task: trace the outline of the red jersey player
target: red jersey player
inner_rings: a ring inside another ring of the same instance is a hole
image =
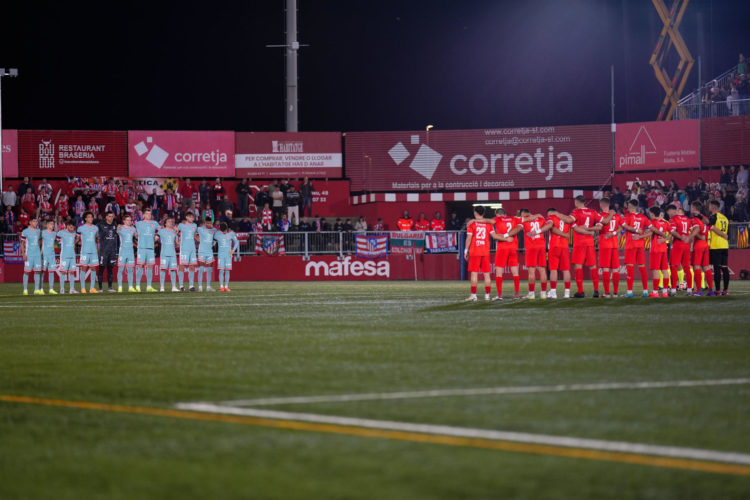
[[[467,234],[465,255],[468,259],[468,270],[471,274],[471,294],[465,301],[477,301],[476,295],[478,280],[478,272],[484,273],[485,291],[485,300],[490,300],[491,280],[490,252],[491,240],[491,234],[494,230],[491,223],[478,220],[472,220],[467,227]],[[484,206],[476,206],[474,209],[474,215],[476,219],[482,219],[485,212]]]
[[[670,205],[667,210],[670,217],[671,235],[675,238],[672,244],[670,260],[671,284],[671,295],[675,296],[677,292],[678,270],[684,270],[688,295],[692,295],[692,274],[690,266],[690,257],[691,225],[690,221],[684,214],[681,208],[679,209],[673,205]]]
[[[521,209],[520,214],[523,220],[525,253],[525,261],[528,271],[528,282],[529,292],[526,299],[535,299],[535,287],[536,275],[538,272],[541,282],[541,288],[540,299],[546,299],[546,288],[547,284],[546,267],[546,241],[543,233],[547,231],[552,227],[552,222],[548,223],[541,215],[531,215],[529,209]]]
[[[614,296],[618,294],[620,274],[619,273],[620,265],[618,232],[623,220],[620,216],[615,214],[610,219],[608,223],[604,224],[599,234],[598,244],[599,254],[599,267],[602,272],[602,276],[604,297],[612,297],[610,290],[610,277]],[[599,215],[604,219],[610,214],[610,199],[605,197],[599,201],[601,211]]]
[[[585,207],[585,198],[580,195],[574,199],[575,209],[571,214],[574,219],[573,227],[574,235],[573,251],[571,260],[575,267],[575,278],[577,289],[574,298],[581,298],[585,297],[583,290],[583,265],[589,267],[594,290],[593,297],[599,298],[599,280],[594,247],[594,234],[602,228],[603,224],[608,223],[611,215],[603,220],[597,211]]]
[[[700,296],[702,295],[701,289],[702,271],[705,272],[706,283],[709,293],[712,291],[713,271],[709,264],[709,253],[708,240],[709,226],[703,221],[702,214],[703,205],[698,201],[691,203],[691,221],[693,241],[692,263],[693,267],[696,292],[693,294]]]
[[[495,233],[492,237],[497,240],[495,259],[495,274],[497,293],[495,300],[502,300],[502,284],[504,269],[509,266],[514,282],[514,294],[515,298],[519,298],[520,281],[517,255],[518,249],[518,243],[516,238],[516,234],[523,230],[522,220],[517,217],[508,216],[503,208],[496,209],[496,215],[493,221]]]
[[[553,207],[547,210],[547,224],[551,224],[550,230],[549,251],[548,259],[550,274],[550,285],[547,298],[557,299],[556,288],[558,275],[558,271],[562,271],[565,289],[564,294],[564,298],[570,298],[570,286],[571,282],[570,269],[570,259],[569,244],[570,224],[574,222],[574,218],[570,216],[559,213]]]
[[[649,254],[649,267],[652,273],[652,288],[651,297],[658,297],[659,283],[662,280],[662,296],[667,298],[669,285],[669,270],[667,255],[667,243],[671,229],[669,223],[663,219],[663,212],[658,206],[654,206],[649,209],[649,215],[651,219],[649,230],[651,240]],[[662,275],[662,279],[660,281],[660,271]]]
[[[638,212],[638,201],[632,199],[627,202],[628,213],[622,225],[626,231],[625,256],[627,291],[626,297],[633,298],[634,270],[634,266],[638,266],[641,278],[644,298],[648,296],[648,275],[645,266],[645,239],[647,236],[646,231],[650,224],[648,218],[644,215]]]

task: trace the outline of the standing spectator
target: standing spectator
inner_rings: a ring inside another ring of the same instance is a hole
[[[193,198],[195,191],[190,178],[186,178],[183,183],[180,190],[181,200],[181,205],[184,213],[186,213],[193,208]]]
[[[736,86],[740,102],[740,106],[739,113],[743,115],[748,114],[748,111],[750,108],[748,105],[748,100],[750,97],[750,79],[747,74],[741,75],[740,76]]]
[[[225,193],[225,189],[222,183],[222,178],[216,178],[214,186],[212,187],[213,201],[213,205],[215,209],[218,207],[218,203],[224,197]]]
[[[13,186],[9,184],[6,189],[2,194],[2,203],[7,209],[13,210],[17,204],[18,198],[17,193],[13,190]]]
[[[316,232],[321,232],[325,230],[324,227],[324,222],[319,215],[315,214],[314,220],[312,224],[312,230]]]
[[[462,226],[460,219],[458,219],[457,215],[458,214],[454,212],[450,214],[452,215],[448,221],[448,229],[452,231],[456,231],[461,230]]]
[[[309,232],[312,230],[312,226],[309,221],[308,217],[304,217],[301,221],[298,228],[298,231],[303,232]]]
[[[737,173],[736,180],[738,189],[744,188],[742,187],[748,188],[748,171],[745,165],[740,165]]]
[[[205,221],[206,219],[210,219],[211,223],[214,224],[215,222],[215,215],[214,211],[211,207],[210,205],[206,205],[202,211],[200,217],[201,221]]]
[[[199,193],[200,207],[198,207],[202,210],[210,204],[211,189],[206,180],[204,178],[198,188]]]
[[[24,177],[22,182],[19,186],[17,192],[17,196],[20,201],[25,194],[30,187],[33,191],[33,186],[31,185],[29,177]]]
[[[411,231],[414,225],[414,222],[409,215],[408,210],[404,210],[403,215],[397,222],[397,226],[400,231]]]
[[[127,204],[129,199],[129,195],[124,185],[119,185],[116,193],[115,200],[116,204],[123,209]]]
[[[301,199],[300,193],[295,189],[294,185],[290,184],[287,191],[285,196],[287,208],[287,213],[288,217],[295,225],[299,223],[299,206]]]
[[[219,199],[218,205],[219,213],[221,214],[225,214],[228,212],[233,212],[234,208],[233,204],[229,198],[225,196],[220,201]]]
[[[611,196],[612,204],[615,205],[624,206],[625,201],[625,197],[619,188],[619,187],[615,186],[614,188],[613,186],[612,198]]]
[[[19,231],[28,227],[31,216],[25,209],[22,205],[16,222],[16,232],[21,232]]]
[[[744,75],[748,74],[747,62],[746,61],[743,53],[739,53],[739,59],[737,67],[737,74],[740,75]]]
[[[95,220],[99,219],[100,209],[97,201],[95,197],[91,197],[89,200],[87,208],[89,212],[93,215],[94,219]]]
[[[731,183],[731,176],[729,172],[725,166],[721,166],[720,171],[721,172],[720,177],[720,181],[719,181],[721,189],[726,189]]]
[[[238,203],[238,211],[239,217],[247,217],[249,214],[249,197],[251,189],[248,182],[248,178],[243,178],[241,182],[236,186],[236,191]]]
[[[36,202],[36,198],[32,191],[32,187],[27,187],[25,192],[21,198],[21,206],[25,209],[28,214],[36,214],[37,205]]]
[[[136,203],[134,199],[131,199],[127,201],[127,203],[123,206],[125,214],[129,215],[134,222],[136,219],[136,215],[137,207]]]
[[[273,222],[273,211],[269,208],[269,204],[265,203],[263,209],[261,213],[261,219],[263,227],[267,231],[271,231]]]
[[[419,220],[417,220],[413,228],[417,231],[428,231],[430,227],[430,222],[426,219],[426,215],[423,211],[421,214],[420,212]]]
[[[36,193],[40,200],[42,196],[46,196],[51,197],[53,189],[51,185],[46,178],[43,178],[41,182],[37,187],[37,191]]]
[[[436,211],[433,219],[430,223],[430,230],[435,231],[445,231],[445,221],[442,219],[440,211]]]
[[[86,205],[83,199],[83,195],[79,194],[75,203],[74,204],[74,213],[76,222],[76,226],[80,226],[82,222],[82,217],[86,210]]]
[[[256,211],[259,215],[262,211],[264,206],[271,203],[270,197],[268,193],[268,186],[263,186],[255,195],[254,200],[254,204],[256,207]]]
[[[284,179],[280,181],[279,188],[286,197],[287,193],[291,185],[290,186],[289,181],[288,179]]]
[[[373,227],[372,230],[375,231],[383,231],[385,230],[382,218],[378,218],[376,223]]]
[[[275,189],[271,195],[272,201],[272,208],[275,216],[279,218],[283,210],[284,194],[280,189]]]
[[[305,215],[312,216],[312,206],[313,192],[314,190],[313,186],[310,182],[308,177],[305,177],[300,187],[300,192],[302,199],[302,215],[305,216]]]
[[[358,220],[355,224],[354,229],[357,232],[366,232],[368,228],[364,216],[360,216]]]
[[[16,215],[14,211],[6,207],[3,216],[4,221],[5,225],[5,231],[13,233],[16,232],[17,219]]]
[[[748,213],[748,206],[743,197],[737,193],[735,202],[730,209],[730,215],[729,219],[738,222],[742,222],[750,220],[750,217]]]
[[[105,203],[115,202],[117,192],[117,188],[111,178],[106,181],[103,187],[102,191],[104,196]]]
[[[177,210],[177,199],[176,195],[172,192],[171,188],[167,188],[167,189],[162,198],[162,205],[164,209],[164,213],[169,217],[174,217]]]
[[[53,219],[54,215],[54,208],[52,204],[49,200],[49,198],[46,194],[42,196],[39,204],[37,218],[44,221]]]

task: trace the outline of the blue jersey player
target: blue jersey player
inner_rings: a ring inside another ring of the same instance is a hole
[[[75,247],[77,239],[76,227],[74,222],[71,219],[67,224],[65,230],[60,230],[57,234],[61,249],[59,266],[61,283],[60,286],[60,293],[64,293],[66,277],[69,281],[69,291],[73,294],[77,293],[74,286],[75,281],[76,261],[76,256]]]
[[[139,290],[144,266],[146,268],[147,287],[146,292],[157,292],[152,286],[153,272],[153,267],[155,264],[155,236],[159,226],[157,222],[153,220],[151,210],[148,208],[143,211],[143,220],[139,221],[135,224],[137,235],[138,243],[136,271],[136,283]]]
[[[93,224],[93,214],[90,212],[84,212],[84,224],[78,228],[77,232],[80,234],[81,247],[80,251],[79,264],[82,273],[88,271],[91,277],[91,287],[88,293],[98,293],[96,286],[96,271],[99,262],[97,245],[98,227]],[[86,293],[85,282],[85,275],[81,277],[81,293]]]
[[[41,232],[42,242],[42,273],[39,280],[43,282],[43,275],[44,271],[48,271],[48,281],[49,289],[48,293],[52,295],[58,295],[54,288],[54,277],[58,267],[55,252],[55,245],[57,238],[57,234],[54,230],[55,223],[51,220],[45,221],[45,230]],[[43,291],[43,283],[41,288]]]
[[[180,246],[179,267],[178,271],[180,290],[184,292],[184,268],[188,267],[189,287],[190,292],[195,292],[194,281],[194,274],[197,263],[197,256],[195,244],[197,227],[194,221],[195,218],[193,212],[188,212],[183,222],[179,224],[177,228],[180,236]]]
[[[239,249],[239,242],[234,232],[230,230],[225,222],[221,222],[219,227],[221,231],[214,233],[214,238],[217,242],[218,248],[218,266],[219,274],[220,292],[230,292],[229,284],[230,276],[230,272],[232,268],[232,257]]]
[[[206,292],[215,291],[211,288],[212,276],[212,271],[214,259],[213,248],[215,230],[211,219],[207,217],[202,227],[198,228],[197,233],[199,239],[198,258],[198,262],[200,266],[198,270],[198,292],[202,291],[202,282],[203,272],[205,269],[206,275]]]
[[[39,243],[41,230],[38,227],[38,217],[32,216],[27,227],[21,232],[21,249],[24,262],[23,289],[23,295],[28,295],[28,274],[34,272],[35,295],[45,294],[40,286],[40,274],[42,270],[42,263]]]
[[[169,272],[172,285],[172,292],[178,292],[179,290],[176,285],[176,272],[178,267],[176,249],[176,245],[178,241],[178,234],[174,227],[174,217],[168,216],[165,222],[165,227],[158,230],[158,236],[161,244],[160,257],[160,291],[163,292],[165,291],[164,287],[167,269]]]
[[[132,217],[126,214],[123,218],[123,224],[118,227],[117,232],[120,242],[118,257],[118,272],[117,276],[118,286],[118,292],[122,292],[122,281],[123,269],[127,270],[128,288],[129,293],[138,291],[133,284],[135,260],[134,249],[134,240],[136,232],[132,222]]]

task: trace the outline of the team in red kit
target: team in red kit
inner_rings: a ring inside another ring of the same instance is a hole
[[[697,201],[691,205],[689,218],[681,208],[670,205],[667,210],[668,221],[660,207],[652,207],[645,214],[640,212],[637,200],[628,201],[625,216],[614,213],[607,197],[599,200],[599,211],[589,208],[583,195],[574,199],[575,209],[568,215],[551,207],[544,216],[522,208],[516,216],[508,215],[503,208],[497,209],[494,218],[486,218],[484,206],[475,206],[473,219],[468,223],[465,253],[471,280],[471,293],[466,301],[477,301],[478,273],[484,274],[485,300],[503,300],[503,276],[508,269],[513,278],[514,298],[520,298],[519,257],[519,233],[523,233],[525,265],[528,271],[528,292],[523,298],[536,299],[537,281],[540,285],[539,299],[556,299],[558,281],[562,274],[565,298],[571,297],[571,264],[576,287],[573,297],[584,298],[584,268],[588,268],[593,287],[593,297],[619,297],[621,263],[626,267],[626,292],[621,296],[631,298],[635,296],[636,277],[640,278],[642,297],[665,297],[678,295],[678,272],[684,271],[686,295],[702,295],[700,284],[704,276],[709,295],[713,295],[713,269],[709,264],[709,238],[726,238],[726,234],[719,229],[713,228],[709,218],[703,214],[703,205]],[[491,298],[491,248],[495,244],[494,266],[497,295]],[[620,234],[624,234],[624,260],[620,259]],[[600,272],[603,291],[600,295]],[[572,253],[569,247],[572,234]],[[648,269],[646,254],[648,247]]]

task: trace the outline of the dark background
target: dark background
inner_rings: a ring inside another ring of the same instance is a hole
[[[616,121],[655,120],[664,93],[647,64],[662,25],[650,0],[597,0],[464,1],[390,0],[367,2],[335,0],[299,0],[299,42],[311,44],[300,52],[300,131],[333,131],[423,129],[428,123],[443,129],[602,123],[610,122],[610,65],[615,65]],[[284,50],[264,45],[284,43],[284,0],[228,3],[185,0],[178,2],[15,2],[3,6],[0,21],[0,66],[20,68],[19,79],[3,78],[3,128],[56,129],[152,129],[270,131],[284,130]],[[692,0],[680,29],[694,57],[702,56],[704,82],[736,64],[739,52],[750,53],[750,1]],[[697,63],[690,77],[688,89],[697,87]]]

